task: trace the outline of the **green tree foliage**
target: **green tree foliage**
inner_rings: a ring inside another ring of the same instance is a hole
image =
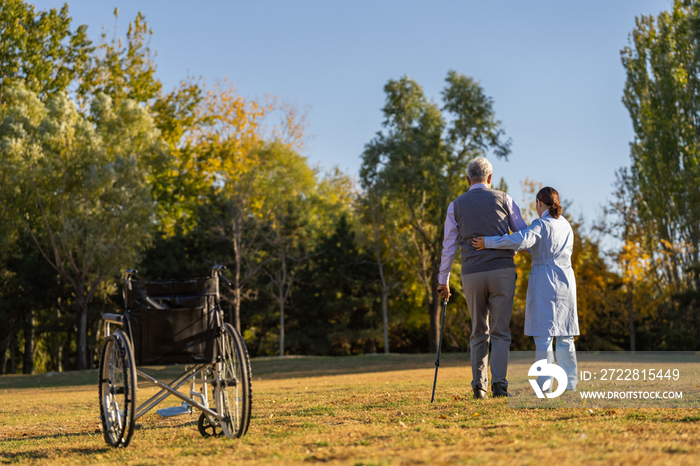
[[[58,92],[67,90],[77,77],[84,73],[93,48],[86,35],[87,25],[82,25],[72,30],[67,3],[60,10],[36,11],[34,6],[19,0],[1,0],[0,5],[0,105],[6,105],[5,95],[7,88],[21,82],[30,90],[37,94],[44,100]],[[21,226],[12,212],[12,206],[2,203],[0,207],[0,222],[3,226],[0,232],[0,273],[6,276],[13,276],[13,272],[5,267],[6,260],[22,247],[16,243],[21,236]],[[16,174],[3,170],[0,174],[0,198],[5,198],[11,180]],[[8,299],[7,291],[15,287],[5,288],[4,296]]]
[[[103,29],[100,43],[91,55],[87,68],[79,83],[76,93],[79,102],[90,102],[90,97],[101,93],[109,96],[117,103],[124,99],[128,99],[141,103],[149,103],[161,93],[162,85],[155,75],[156,69],[149,43],[152,33],[143,14],[139,12],[134,21],[129,23],[125,41],[115,33],[110,41],[106,40],[110,31]],[[117,27],[118,9],[114,9],[115,24],[115,32]]]
[[[378,186],[374,185],[368,188],[365,194],[360,200],[358,209],[363,216],[365,224],[369,226],[368,237],[372,247],[381,285],[381,299],[384,353],[390,353],[389,334],[389,292],[395,282],[392,278],[390,262],[394,258],[393,249],[388,242],[392,239],[390,231],[391,225],[387,220],[387,201],[378,191]]]
[[[29,233],[21,231],[15,247],[8,254],[4,263],[5,267],[0,279],[0,322],[5,323],[0,330],[0,354],[5,355],[9,348],[14,355],[14,362],[17,367],[19,362],[17,345],[21,342],[23,356],[21,360],[22,373],[33,374],[35,370],[34,356],[39,342],[48,340],[45,334],[54,333],[58,330],[65,331],[65,324],[55,313],[61,306],[61,298],[65,299],[69,296],[56,271],[50,268],[33,243]],[[52,357],[50,362],[44,365],[43,369],[58,370],[62,353],[66,350],[65,341],[53,341],[49,348]],[[0,364],[0,374],[7,370],[4,359]]]
[[[275,215],[274,206],[288,203],[290,199],[283,199],[287,181],[291,183],[289,189],[295,192],[297,176],[303,172],[306,179],[299,182],[309,184],[315,181],[315,176],[306,163],[294,150],[302,145],[303,124],[290,106],[275,99],[266,99],[261,102],[245,99],[237,94],[234,86],[224,81],[208,89],[204,95],[198,96],[194,87],[182,87],[185,102],[201,101],[192,110],[192,125],[182,136],[182,145],[173,148],[174,164],[178,166],[176,173],[187,172],[177,179],[189,180],[183,184],[189,188],[189,198],[198,202],[204,199],[214,200],[221,215],[213,215],[221,221],[213,227],[221,236],[230,240],[233,254],[233,311],[229,316],[230,322],[240,329],[240,305],[252,291],[249,287],[251,280],[264,269],[258,234],[263,226],[274,223]],[[263,119],[278,115],[280,121],[273,131],[264,126]],[[281,183],[281,189],[275,183]]]
[[[376,299],[378,282],[377,269],[371,251],[360,251],[352,226],[346,216],[341,216],[332,234],[321,240],[299,272],[299,285],[294,294],[288,325],[288,349],[293,354],[349,355],[354,354],[375,353],[381,341],[379,307]]]
[[[4,100],[4,92],[7,87],[18,80],[23,81],[27,89],[37,94],[43,99],[60,91],[66,91],[73,82],[86,71],[93,47],[86,34],[87,26],[82,25],[72,32],[67,2],[60,10],[54,9],[36,12],[34,6],[19,0],[1,0],[0,5],[0,100]]]
[[[581,224],[569,218],[574,234],[574,246],[571,260],[576,279],[577,291],[577,309],[581,334],[577,342],[577,349],[584,350],[595,350],[612,351],[621,350],[626,348],[627,335],[626,322],[624,311],[624,296],[621,292],[621,279],[612,272],[600,247],[599,241],[585,234]]]
[[[60,10],[40,11],[20,0],[0,0],[0,287],[0,372],[27,372],[90,367],[100,340],[100,314],[121,310],[119,270],[136,264],[143,278],[181,278],[208,275],[213,264],[225,264],[234,287],[221,289],[224,310],[242,331],[253,355],[306,354],[344,355],[383,351],[418,352],[437,346],[439,310],[436,290],[445,212],[450,201],[467,189],[465,167],[474,156],[508,157],[510,147],[490,100],[476,80],[449,71],[439,104],[428,99],[417,82],[406,77],[386,83],[383,128],[365,147],[360,176],[362,193],[352,178],[337,169],[323,174],[302,156],[305,116],[278,98],[244,99],[224,80],[211,87],[188,77],[168,92],[156,77],[155,53],[149,44],[152,33],[140,12],[130,24],[124,38],[104,29],[97,46],[88,41],[85,24],[73,29],[66,4]],[[700,314],[698,121],[698,2],[685,0],[657,18],[641,17],[622,58],[628,77],[623,100],[632,117],[636,135],[631,148],[632,166],[628,175],[622,170],[606,224],[595,228],[620,240],[606,257],[600,240],[570,218],[576,239],[572,261],[577,280],[581,334],[577,347],[590,350],[698,350]],[[533,349],[532,340],[522,335],[530,255],[521,252],[515,257],[519,277],[511,326],[514,349]],[[448,306],[444,349],[467,351],[471,325],[464,300],[457,299]],[[525,179],[523,213],[532,221],[537,184]],[[460,263],[455,261],[450,285],[458,292]]]
[[[635,337],[634,319],[635,307],[644,308],[637,297],[646,298],[650,294],[643,288],[650,282],[654,311],[644,319],[656,330],[650,339],[656,348],[700,348],[699,302],[700,278],[696,271],[700,263],[700,105],[700,2],[688,0],[676,0],[671,11],[661,12],[658,17],[644,16],[637,18],[636,27],[630,35],[630,45],[622,50],[621,56],[627,75],[623,99],[632,119],[635,136],[630,145],[631,167],[629,174],[618,181],[618,192],[626,192],[630,202],[622,203],[623,208],[611,208],[628,228],[617,228],[623,243],[618,259],[626,290],[631,340]]]
[[[161,133],[161,137],[168,149],[168,157],[161,157],[158,163],[153,165],[150,175],[153,195],[158,207],[159,231],[166,236],[175,234],[176,230],[192,228],[195,222],[193,213],[198,205],[196,201],[202,193],[196,176],[192,176],[192,168],[189,163],[195,155],[195,149],[185,135],[198,124],[197,110],[203,100],[203,90],[198,84],[188,79],[181,82],[177,87],[167,94],[159,93],[149,108],[156,125]]]
[[[294,152],[281,147],[273,147],[274,156],[271,160],[266,174],[264,190],[268,195],[261,217],[266,221],[266,237],[268,256],[264,270],[268,277],[273,296],[279,307],[279,356],[285,355],[285,307],[296,281],[296,270],[299,264],[307,259],[311,231],[308,227],[311,211],[311,200],[315,195],[315,174],[304,158]]]
[[[691,265],[698,262],[700,235],[700,124],[698,117],[700,110],[700,34],[699,21],[700,5],[696,2],[675,0],[672,11],[661,13],[658,17],[644,16],[637,18],[636,26],[630,37],[630,45],[621,51],[622,62],[627,74],[623,102],[631,115],[635,136],[631,144],[631,180],[634,190],[639,194],[637,211],[641,221],[652,226],[653,240],[647,242],[655,254],[662,255],[667,259],[661,271],[675,292],[700,288],[700,283],[692,282]]]
[[[393,220],[397,225],[397,234],[392,240],[393,245],[411,245],[406,249],[397,251],[413,271],[422,286],[430,320],[429,342],[431,351],[437,349],[439,302],[437,290],[443,235],[443,226],[449,202],[468,189],[466,178],[466,166],[472,158],[491,153],[497,157],[508,157],[510,141],[505,141],[501,124],[495,117],[492,99],[486,96],[478,82],[454,71],[449,71],[442,94],[443,108],[427,99],[418,83],[406,76],[398,80],[390,80],[385,87],[384,128],[365,147],[360,175],[364,189],[374,196],[388,196],[395,207],[392,211]],[[382,202],[372,201],[378,206]]]
[[[90,121],[80,114],[71,100],[61,91],[43,104],[36,94],[19,86],[7,90],[6,112],[0,124],[1,151],[0,166],[3,172],[15,173],[6,201],[11,204],[44,258],[72,286],[77,323],[77,369],[87,368],[87,305],[109,279],[126,264],[135,262],[136,255],[148,242],[153,221],[153,204],[147,180],[147,163],[150,155],[159,150],[158,132],[146,110],[127,99],[115,108],[110,97],[100,94],[92,103]]]

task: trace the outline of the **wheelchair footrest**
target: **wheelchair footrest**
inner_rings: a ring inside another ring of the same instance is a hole
[[[187,403],[183,403],[182,406],[177,406],[166,408],[164,408],[157,410],[157,414],[164,418],[187,414],[191,413],[191,408]]]

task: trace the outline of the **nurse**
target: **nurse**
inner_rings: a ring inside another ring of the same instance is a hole
[[[567,374],[568,383],[567,390],[575,390],[577,381],[577,362],[575,353],[574,336],[579,334],[579,330],[576,303],[576,286],[574,273],[571,266],[571,258],[574,242],[574,234],[568,221],[563,216],[558,192],[554,188],[544,187],[538,193],[536,199],[536,209],[540,218],[533,221],[529,227],[510,235],[473,238],[472,244],[477,250],[488,249],[510,249],[518,251],[529,249],[532,259],[532,267],[529,279],[526,304],[525,335],[532,336],[535,343],[537,361],[546,357],[549,363],[554,363],[553,343],[556,339],[556,355],[557,363]],[[541,386],[545,380],[538,380]]]

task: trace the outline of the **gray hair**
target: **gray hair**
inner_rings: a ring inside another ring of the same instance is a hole
[[[492,164],[484,157],[477,157],[470,161],[467,168],[467,173],[468,177],[474,181],[485,181],[492,172]]]

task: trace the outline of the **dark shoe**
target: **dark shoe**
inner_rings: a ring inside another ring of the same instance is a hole
[[[474,398],[477,399],[487,399],[487,391],[480,387],[475,387],[474,389],[473,387]]]
[[[496,397],[509,397],[510,395],[507,391],[504,384],[498,383],[494,383],[493,385],[492,383],[492,388],[493,396]]]

